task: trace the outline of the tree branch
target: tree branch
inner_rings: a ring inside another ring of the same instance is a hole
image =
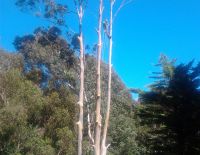
[[[116,17],[123,7],[124,7],[132,2],[134,0],[122,0],[122,1],[119,7],[115,13],[113,17],[113,22],[114,22]],[[114,2],[115,2],[115,1],[114,0]]]

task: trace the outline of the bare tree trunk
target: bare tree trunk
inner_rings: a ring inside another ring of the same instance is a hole
[[[112,34],[113,18],[113,10],[114,0],[110,0],[110,20],[108,33],[109,43],[109,60],[108,65],[109,65],[108,82],[108,91],[107,108],[105,122],[103,134],[101,148],[101,155],[106,155],[108,147],[110,146],[108,144],[106,147],[106,141],[107,133],[109,122],[110,115],[111,99],[111,89],[112,73],[112,42],[113,44],[112,39]]]
[[[89,140],[91,145],[94,146],[94,140],[91,130],[91,125],[90,112],[90,107],[87,99],[86,92],[85,93],[85,101],[87,105],[87,113],[88,111],[87,118],[88,128],[88,132]]]
[[[78,155],[82,155],[82,147],[83,131],[83,112],[84,96],[84,49],[83,40],[82,25],[83,9],[81,4],[79,7],[79,9],[77,9],[77,11],[79,19],[79,38],[78,36],[80,47],[80,84],[79,101],[79,121],[77,122],[78,128]]]
[[[101,77],[100,73],[101,69],[101,62],[102,44],[102,35],[101,37],[102,29],[102,22],[103,4],[103,0],[99,0],[99,9],[98,26],[98,31],[97,29],[98,37],[98,41],[97,58],[97,93],[96,110],[96,121],[95,138],[95,155],[100,155],[100,149],[101,131],[101,99]]]

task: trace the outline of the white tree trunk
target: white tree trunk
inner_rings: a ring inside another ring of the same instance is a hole
[[[100,149],[101,131],[101,99],[101,77],[100,73],[101,69],[101,62],[102,44],[102,35],[101,37],[102,29],[102,22],[103,4],[103,0],[99,0],[99,9],[98,26],[98,31],[97,29],[98,36],[98,40],[97,57],[97,89],[97,93],[96,110],[96,121],[95,138],[95,145],[94,147],[95,151],[95,155],[100,155]]]
[[[83,38],[82,25],[82,21],[83,13],[82,4],[81,6],[80,4],[79,9],[77,9],[77,11],[79,19],[79,35],[78,40],[79,38],[80,52],[80,84],[79,99],[79,103],[78,101],[79,107],[79,121],[77,122],[78,128],[78,155],[82,155],[82,147],[83,131],[83,112],[84,96],[84,49]]]
[[[109,36],[108,34],[109,42],[109,60],[108,65],[109,65],[108,82],[108,91],[107,108],[105,122],[103,133],[102,141],[101,146],[101,155],[105,155],[107,154],[107,150],[109,145],[106,144],[107,131],[108,129],[110,115],[111,99],[111,90],[112,74],[112,43],[113,45],[112,38],[112,34],[113,18],[113,9],[114,1],[112,0],[110,0],[110,15],[109,32]]]

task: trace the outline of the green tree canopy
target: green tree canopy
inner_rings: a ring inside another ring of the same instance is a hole
[[[199,91],[200,83],[200,62],[193,68],[193,61],[186,64],[181,64],[177,66],[174,65],[174,61],[170,61],[162,56],[160,62],[161,62],[162,72],[158,75],[155,76],[156,82],[152,84],[149,92],[146,92],[140,95],[141,104],[141,108],[137,111],[137,115],[139,119],[140,125],[143,126],[144,132],[142,136],[144,140],[143,144],[148,147],[150,154],[160,154],[183,155],[183,154],[187,155],[192,154],[196,155],[200,153],[200,134],[199,136],[200,126],[199,120],[200,114],[200,89]]]

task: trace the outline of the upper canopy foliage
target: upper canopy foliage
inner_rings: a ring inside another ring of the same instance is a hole
[[[40,84],[47,85],[48,82],[52,82],[52,86],[58,86],[62,84],[63,84],[67,85],[71,87],[75,87],[75,78],[78,76],[73,74],[76,72],[73,70],[77,70],[75,63],[76,63],[76,59],[74,51],[70,48],[70,45],[59,35],[61,35],[61,31],[56,27],[52,27],[48,29],[42,28],[40,27],[35,30],[33,35],[29,35],[22,37],[16,37],[14,44],[16,48],[23,56],[25,64],[25,72],[27,72],[31,70],[33,71],[35,70],[39,71],[42,76],[39,80],[35,80],[40,82]]]
[[[61,25],[65,25],[66,24],[64,18],[64,17],[69,11],[68,6],[61,3],[57,3],[56,1],[52,0],[16,0],[16,3],[15,3],[18,7],[24,11],[29,11],[29,10],[33,11],[36,16],[43,17],[45,18],[51,22],[55,24]]]

